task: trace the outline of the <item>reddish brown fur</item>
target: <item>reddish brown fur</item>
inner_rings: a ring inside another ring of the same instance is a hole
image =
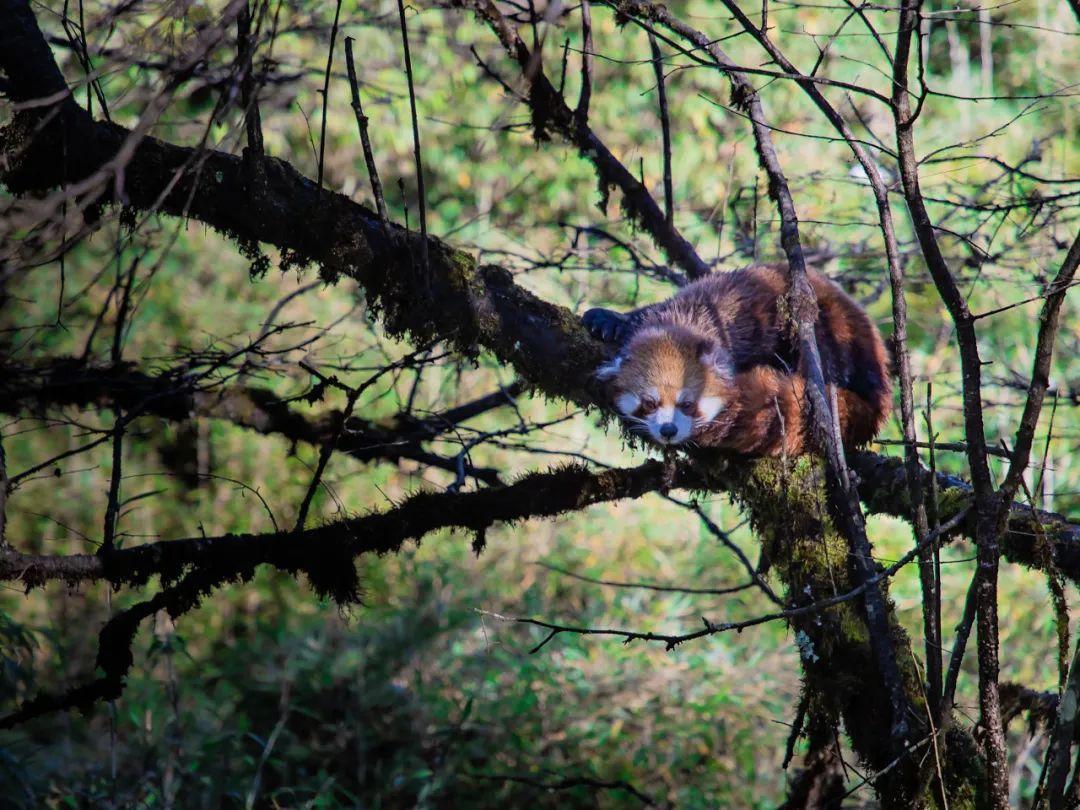
[[[690,440],[701,445],[726,448],[743,453],[773,455],[802,453],[813,445],[805,395],[806,383],[796,344],[782,332],[778,307],[787,287],[782,269],[768,266],[711,275],[685,288],[670,300],[637,313],[639,324],[620,353],[624,358],[613,379],[615,395],[656,390],[659,402],[647,404],[633,415],[647,416],[649,407],[671,407],[679,390],[694,398],[719,397],[724,404],[715,418],[701,426],[701,411],[683,410],[700,421]],[[824,275],[809,273],[819,306],[816,336],[826,382],[834,386],[843,441],[848,448],[866,445],[884,423],[892,400],[887,351],[877,329],[860,306]]]
[[[770,367],[759,366],[725,381],[721,388],[725,390],[727,405],[716,418],[696,434],[694,440],[703,446],[722,447],[746,454],[771,455],[797,455],[805,450],[805,384],[802,377],[785,373]]]

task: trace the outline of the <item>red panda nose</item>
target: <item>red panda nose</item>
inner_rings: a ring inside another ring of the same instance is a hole
[[[677,434],[678,430],[677,426],[672,421],[659,426],[659,433],[664,438],[672,438]]]

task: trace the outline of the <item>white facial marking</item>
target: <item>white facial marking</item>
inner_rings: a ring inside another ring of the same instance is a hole
[[[616,406],[623,415],[630,416],[636,411],[640,404],[640,398],[636,395],[632,393],[623,393],[618,396],[615,401]]]
[[[719,413],[723,406],[723,400],[719,397],[704,397],[699,400],[698,405],[701,414],[700,419],[705,422],[712,421]]]
[[[602,381],[610,380],[616,377],[620,371],[623,360],[623,356],[616,356],[612,361],[599,367],[595,373],[596,378]]]

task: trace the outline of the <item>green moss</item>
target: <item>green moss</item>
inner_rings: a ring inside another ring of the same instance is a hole
[[[941,754],[950,808],[980,808],[986,806],[986,785],[985,760],[970,734],[955,726],[946,732]]]
[[[457,291],[464,294],[482,295],[484,291],[484,285],[477,272],[477,262],[471,254],[460,250],[449,250],[446,257],[447,275],[450,285]]]
[[[836,530],[828,512],[823,462],[808,455],[794,459],[763,459],[725,469],[731,490],[744,508],[762,542],[768,564],[784,586],[788,606],[806,605],[853,590],[848,543]],[[838,708],[853,747],[867,767],[878,771],[894,762],[889,713],[883,710],[883,686],[860,597],[791,620],[809,691],[828,695]],[[945,766],[951,807],[977,807],[980,800],[981,761],[969,735],[954,726],[941,747],[949,751]],[[884,596],[892,644],[909,704],[920,713],[925,705],[919,675],[910,652],[910,641],[896,618],[886,585]],[[920,806],[911,793],[918,766],[910,764],[890,769],[877,786],[886,807]],[[943,519],[966,506],[970,496],[959,490],[946,490],[940,499]],[[932,791],[941,789],[931,782],[920,805],[933,804]],[[922,737],[923,729],[912,728],[912,739]],[[913,715],[908,723],[919,722]]]
[[[787,604],[797,607],[849,592],[854,586],[848,541],[837,531],[829,514],[822,461],[809,456],[792,459],[761,459],[744,466],[738,465],[734,490],[763,543],[770,566],[785,586]],[[868,767],[879,770],[893,761],[889,712],[882,710],[883,685],[866,621],[862,598],[855,598],[792,620],[809,689],[828,693],[835,700],[854,748]],[[893,606],[885,593],[891,639],[910,706],[922,706],[922,689],[909,650],[910,642],[895,618]],[[908,806],[912,797],[901,795],[909,789],[915,772],[897,768],[884,777],[881,794],[891,796],[886,806]]]
[[[751,522],[762,537],[769,560],[773,562],[784,561],[789,572],[785,584],[791,593],[804,593],[815,598],[850,588],[846,571],[847,543],[835,530],[827,515],[824,473],[820,461],[808,455],[794,459],[767,458],[754,461],[737,487],[738,498],[748,512]]]
[[[937,496],[938,512],[942,521],[946,521],[971,505],[973,501],[973,494],[960,488],[949,488],[938,492]]]
[[[848,603],[835,609],[843,639],[847,642],[860,645],[869,645],[869,635],[865,621]]]

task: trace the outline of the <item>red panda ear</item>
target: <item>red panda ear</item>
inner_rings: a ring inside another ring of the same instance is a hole
[[[705,340],[700,343],[698,349],[699,358],[703,364],[710,366],[720,375],[729,378],[734,376],[734,366],[730,355],[726,348],[711,340]]]

